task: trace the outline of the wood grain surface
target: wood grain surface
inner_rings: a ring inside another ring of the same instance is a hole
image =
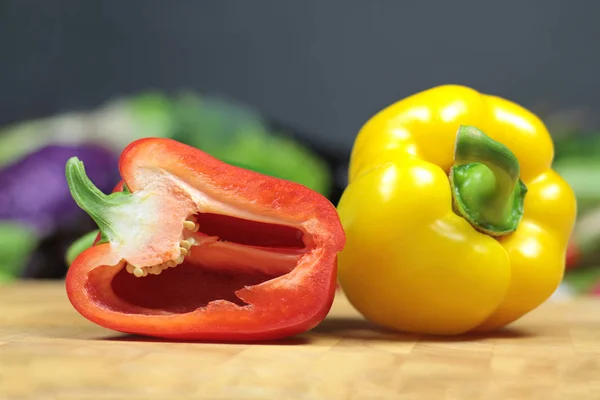
[[[281,342],[254,344],[227,344],[181,343],[124,335],[101,328],[80,317],[71,307],[60,283],[23,283],[0,287],[0,399],[273,399],[277,400],[294,399],[512,399],[600,399],[600,300],[587,298],[557,303],[548,302],[503,332],[488,336],[437,338],[401,334],[378,329],[361,318],[342,295],[338,296],[329,317],[313,331]]]

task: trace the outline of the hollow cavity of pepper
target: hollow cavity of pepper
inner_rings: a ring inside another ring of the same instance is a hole
[[[305,238],[301,230],[290,226],[259,222],[218,214],[199,213],[189,217],[182,225],[181,258],[161,264],[159,272],[154,266],[140,268],[125,263],[117,274],[110,278],[110,290],[121,300],[135,307],[143,307],[155,313],[187,313],[206,306],[212,302],[222,300],[241,306],[247,305],[235,294],[239,289],[263,283],[291,272],[305,253],[310,250],[304,242]],[[104,296],[97,283],[114,273],[114,266],[102,266],[91,271],[88,278],[87,290],[105,306],[123,311],[122,305],[113,304],[109,296]]]

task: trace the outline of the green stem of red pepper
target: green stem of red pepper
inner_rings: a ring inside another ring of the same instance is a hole
[[[463,217],[478,230],[493,236],[500,236],[512,233],[516,230],[522,218],[524,209],[524,199],[527,192],[527,188],[520,178],[520,167],[517,157],[504,145],[494,140],[475,127],[469,126],[461,126],[457,134],[454,158],[454,164],[450,172],[450,178],[455,212]]]
[[[119,210],[124,206],[131,202],[132,196],[129,191],[120,192],[116,192],[109,195],[105,194],[96,187],[86,174],[84,164],[76,157],[71,157],[66,164],[66,178],[72,196],[76,202],[97,224],[101,232],[101,239],[99,243],[106,242],[111,240],[118,236],[113,227],[115,220],[119,218]]]

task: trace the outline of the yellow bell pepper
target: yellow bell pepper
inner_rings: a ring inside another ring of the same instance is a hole
[[[369,320],[386,327],[407,332],[446,335],[500,329],[536,308],[551,296],[562,280],[567,246],[576,218],[576,201],[572,189],[551,167],[554,154],[553,142],[543,122],[531,112],[510,101],[462,86],[446,85],[421,92],[393,104],[373,116],[362,128],[357,136],[351,153],[348,184],[337,207],[347,235],[347,244],[339,256],[339,278],[341,286],[353,306]]]

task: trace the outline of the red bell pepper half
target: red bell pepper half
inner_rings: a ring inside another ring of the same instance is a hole
[[[335,208],[324,196],[299,184],[261,174],[224,163],[197,149],[170,139],[147,138],[133,142],[122,152],[119,167],[125,190],[104,195],[87,177],[82,163],[75,156],[67,162],[66,174],[71,193],[77,204],[95,220],[102,234],[95,245],[78,255],[70,266],[66,279],[67,294],[75,309],[92,322],[115,331],[165,338],[188,340],[247,341],[270,340],[287,337],[310,330],[325,318],[332,304],[336,286],[337,255],[345,244],[345,235]]]

